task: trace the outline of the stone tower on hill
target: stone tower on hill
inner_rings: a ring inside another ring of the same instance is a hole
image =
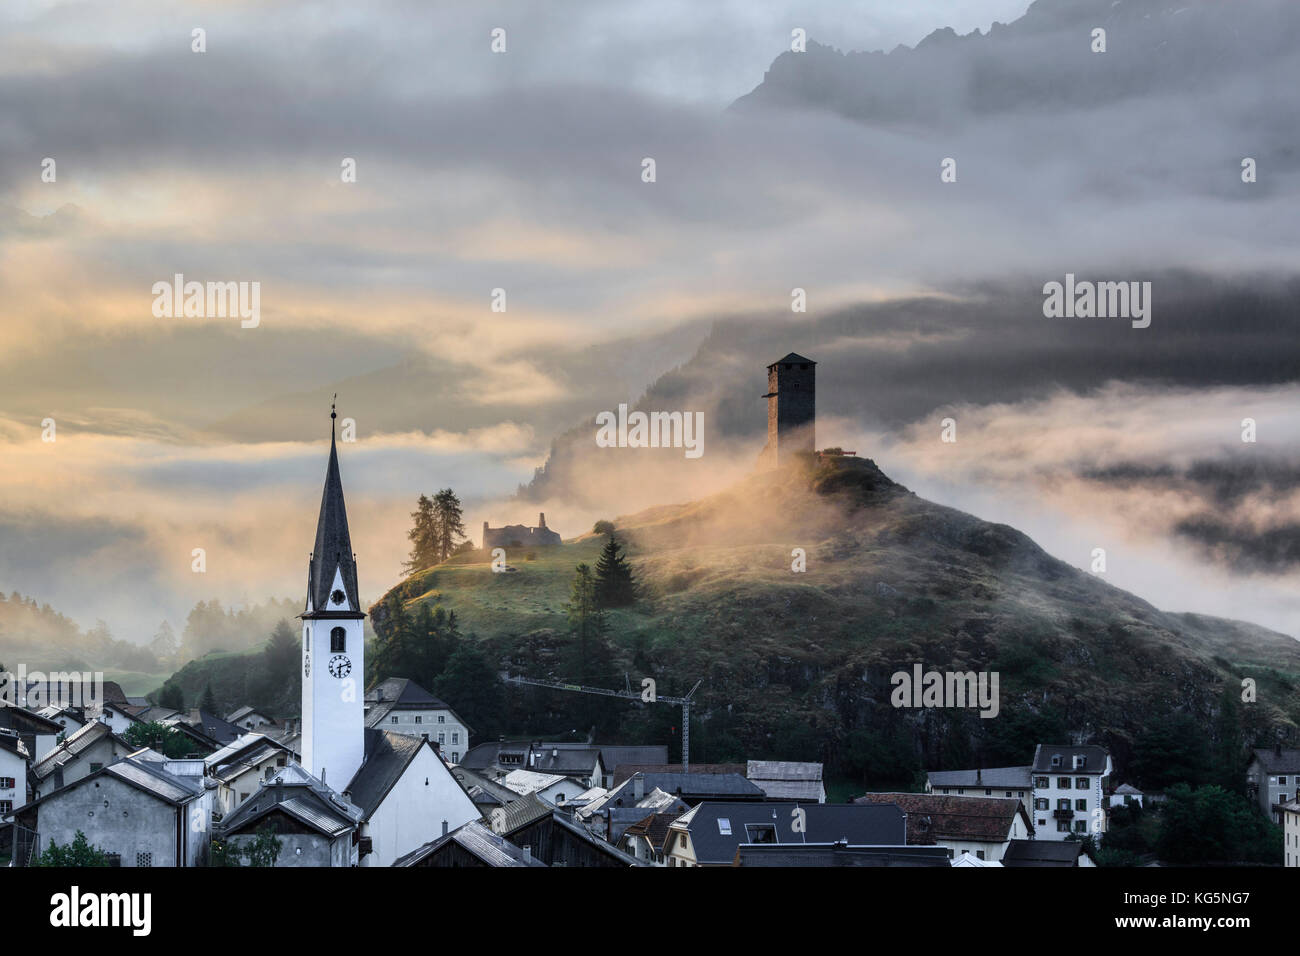
[[[811,453],[815,451],[815,362],[796,353],[790,353],[767,367],[768,375],[768,393],[763,396],[768,402],[768,441],[759,459],[759,469],[776,468],[792,460],[795,454],[802,452]]]

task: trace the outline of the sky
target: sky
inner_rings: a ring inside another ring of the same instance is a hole
[[[340,455],[364,597],[373,601],[398,579],[414,496],[450,486],[465,498],[468,527],[534,521],[534,504],[507,500],[545,462],[555,436],[641,393],[697,354],[719,321],[750,330],[818,328],[819,344],[838,316],[912,295],[975,303],[985,281],[1035,288],[1068,272],[1138,280],[1172,268],[1266,284],[1294,267],[1296,170],[1283,152],[1295,102],[1266,92],[1296,64],[1282,52],[1242,57],[1207,90],[1160,84],[1159,63],[1100,100],[1037,109],[986,81],[986,68],[932,47],[846,88],[913,111],[884,120],[879,102],[852,115],[830,87],[804,83],[801,102],[728,108],[771,75],[775,87],[804,62],[841,66],[840,54],[816,49],[790,62],[792,28],[837,51],[893,50],[949,26],[962,36],[1024,15],[1027,2],[647,2],[574,0],[565,3],[89,2],[13,0],[0,8],[0,570],[0,583],[130,640],[147,640],[164,617],[179,627],[197,599],[248,602],[299,593],[324,473],[332,395],[357,431]],[[868,315],[844,330],[847,356],[914,371],[916,387],[868,393],[844,365],[843,395],[825,433],[864,443],[892,476],[937,500],[1016,525],[1072,564],[1101,525],[1127,534],[1111,578],[1166,609],[1228,614],[1296,633],[1287,553],[1242,567],[1241,528],[1293,536],[1300,512],[1294,487],[1295,379],[1272,368],[1293,328],[1271,327],[1226,349],[1202,333],[1178,338],[1164,298],[1144,339],[1071,362],[1074,328],[1034,355],[1021,348],[1047,321],[1025,309],[1003,317],[1005,336],[973,318],[927,316],[902,328]],[[1186,457],[1222,460],[1228,423],[1265,406],[1260,455],[1280,464],[1277,481],[1231,493],[1232,529],[1204,524],[1206,485],[1178,473],[1186,521],[1133,523],[1170,493],[1157,482]],[[572,536],[598,517],[720,487],[749,467],[753,434],[720,430],[704,463],[679,484],[594,478],[607,492],[596,502],[557,482],[544,504],[550,525]],[[154,286],[179,274],[192,281],[259,283],[261,312],[254,328],[231,316],[156,316]],[[929,422],[948,381],[967,382],[963,457],[936,459]],[[1168,443],[1160,414],[1121,418],[1134,408],[1196,409],[1187,444]],[[1015,429],[1046,417],[1059,423],[1052,443],[1024,446]],[[1243,194],[1236,164],[1251,152],[1266,157],[1255,191]],[[1037,38],[1010,48],[1027,68],[1047,70]],[[808,291],[806,319],[789,313],[791,288]],[[1127,433],[1143,454],[1101,455]],[[1115,65],[1134,70],[1117,20]],[[956,155],[958,182],[941,183],[939,160]],[[1142,482],[1116,478],[1137,461],[1153,471]],[[495,28],[505,30],[505,52],[490,49]],[[655,159],[656,181],[642,181],[644,159]]]

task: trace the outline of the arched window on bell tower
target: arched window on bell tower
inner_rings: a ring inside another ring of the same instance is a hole
[[[346,653],[346,630],[342,627],[336,627],[331,630],[330,638],[331,646],[331,653]]]

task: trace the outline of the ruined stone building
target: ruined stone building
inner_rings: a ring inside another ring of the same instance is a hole
[[[759,458],[758,468],[775,468],[788,462],[799,452],[812,453],[815,449],[815,362],[796,353],[790,353],[767,367],[768,375],[768,393],[763,396],[768,402],[768,440]]]
[[[539,513],[539,523],[537,527],[529,527],[521,525],[509,525],[494,529],[489,527],[488,522],[483,522],[483,548],[508,547],[543,547],[560,545],[562,540],[559,534],[547,528],[544,513]]]

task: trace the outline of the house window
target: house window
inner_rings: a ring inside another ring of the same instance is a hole
[[[1041,789],[1047,789],[1050,785],[1049,777],[1035,777],[1034,787]]]
[[[331,642],[331,653],[346,653],[346,630],[342,627],[336,627],[331,630],[330,638]]]
[[[1287,784],[1287,776],[1278,776],[1277,781],[1278,785],[1283,786]]]
[[[1082,820],[1077,820],[1079,821],[1075,821],[1075,831],[1081,833],[1086,832],[1086,821]]]
[[[459,752],[452,752],[451,756],[452,762],[459,762]]]
[[[985,791],[985,796],[991,796],[992,792],[991,788],[986,788]]]
[[[441,745],[445,743],[445,733],[438,733],[438,743]]]
[[[395,715],[391,717],[391,724],[397,724],[399,719],[398,716]]]
[[[152,852],[138,852],[136,856],[136,867],[153,867],[152,856]]]
[[[1020,798],[1024,798],[1025,794],[1026,793],[1022,790],[1018,791],[1017,790],[1017,794]]]
[[[941,789],[942,794],[947,795],[949,794],[949,788],[945,787]]]
[[[976,853],[978,859],[983,860],[985,859],[985,851],[981,850],[977,850]]]
[[[13,801],[9,800],[0,800],[0,815],[3,815],[11,813],[13,809]]]
[[[758,844],[777,843],[775,826],[771,824],[746,824],[745,828],[748,838],[748,842]]]
[[[422,715],[416,715],[414,718],[414,724],[422,724]]]
[[[1071,789],[1071,779],[1067,777],[1058,778],[1057,784],[1058,788],[1066,790]]]
[[[1070,800],[1067,798],[1063,798],[1057,800],[1057,810],[1070,810]]]
[[[15,789],[16,785],[16,780],[12,777],[0,777],[0,789]]]
[[[732,831],[729,818],[721,817],[717,820],[720,835],[731,835]],[[684,844],[684,836],[682,839]]]
[[[1088,801],[1085,799],[1077,799],[1075,802],[1075,810],[1081,812],[1086,812],[1088,808]]]
[[[958,788],[958,795],[964,795],[964,788]]]
[[[1085,777],[1081,777],[1075,779],[1075,788],[1081,790],[1085,790],[1089,788],[1089,780]]]
[[[1035,798],[1035,810],[1048,810],[1050,807],[1050,801],[1046,798]]]
[[[1012,795],[1012,791],[1009,790],[1005,792],[1005,796],[1009,799]]]
[[[1046,826],[1046,819],[1038,819],[1037,826],[1042,827]]]
[[[445,723],[446,721],[445,715],[439,715],[438,718],[438,723]]]
[[[1069,826],[1067,821],[1057,821],[1057,832],[1069,832]]]
[[[452,744],[459,744],[459,732],[452,732]]]

